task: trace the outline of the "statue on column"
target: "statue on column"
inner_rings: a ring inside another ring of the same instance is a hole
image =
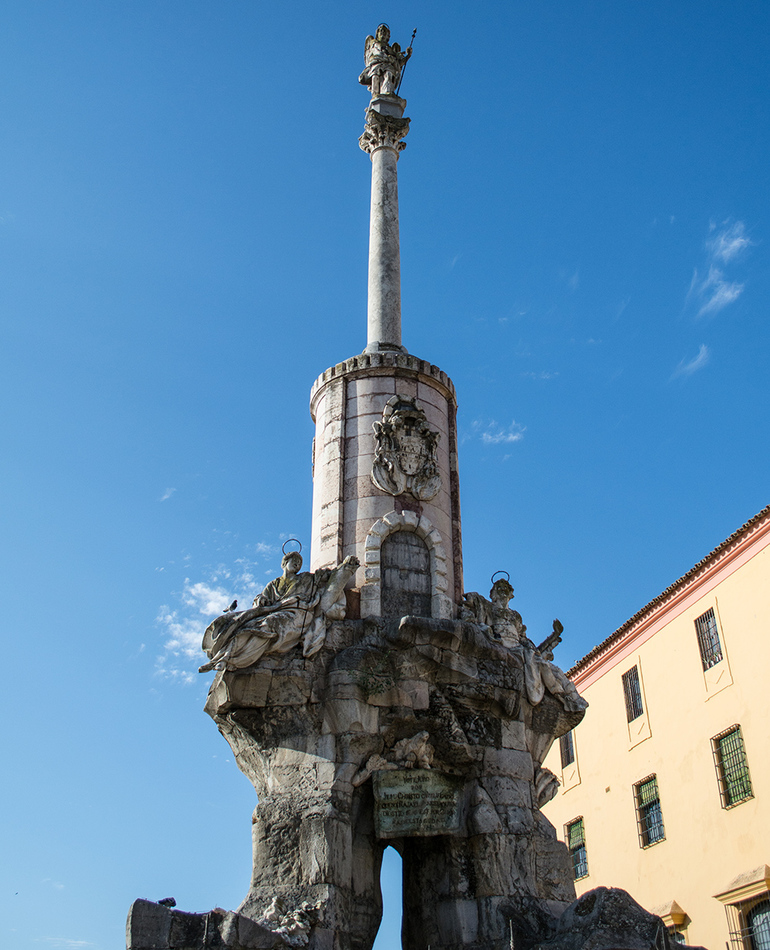
[[[360,83],[370,87],[372,97],[383,95],[395,95],[403,67],[413,53],[410,45],[403,53],[398,43],[389,44],[390,32],[388,25],[383,23],[378,26],[374,36],[369,35],[365,42],[365,68],[358,79]]]

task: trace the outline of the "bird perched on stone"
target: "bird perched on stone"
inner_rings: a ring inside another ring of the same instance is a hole
[[[169,897],[159,900],[157,903],[162,906],[169,907],[167,908],[172,908],[176,906],[176,902],[173,897]]]
[[[237,607],[237,599],[234,599],[230,605],[225,611],[225,613],[234,611]]]

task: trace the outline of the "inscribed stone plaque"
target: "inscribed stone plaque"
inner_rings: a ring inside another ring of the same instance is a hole
[[[373,776],[375,803],[375,823],[376,833],[379,838],[389,838],[405,836],[425,836],[451,834],[458,831],[460,827],[459,812],[461,781],[430,770],[420,769],[408,770],[400,769],[376,771]]]

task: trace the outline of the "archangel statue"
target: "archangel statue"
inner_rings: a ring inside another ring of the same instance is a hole
[[[378,26],[374,36],[369,35],[365,42],[365,68],[358,79],[360,83],[370,88],[372,96],[395,95],[399,82],[403,66],[411,56],[412,51],[411,46],[403,53],[398,43],[390,44],[390,31],[388,25],[383,23]]]

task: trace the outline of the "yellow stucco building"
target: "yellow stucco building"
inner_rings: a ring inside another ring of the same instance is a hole
[[[643,906],[661,915],[677,938],[715,950],[770,950],[770,589],[770,509],[769,505],[584,657],[568,673],[590,705],[583,722],[553,747],[545,763],[562,781],[557,797],[543,809],[571,850],[578,895],[599,885],[623,887]]]

